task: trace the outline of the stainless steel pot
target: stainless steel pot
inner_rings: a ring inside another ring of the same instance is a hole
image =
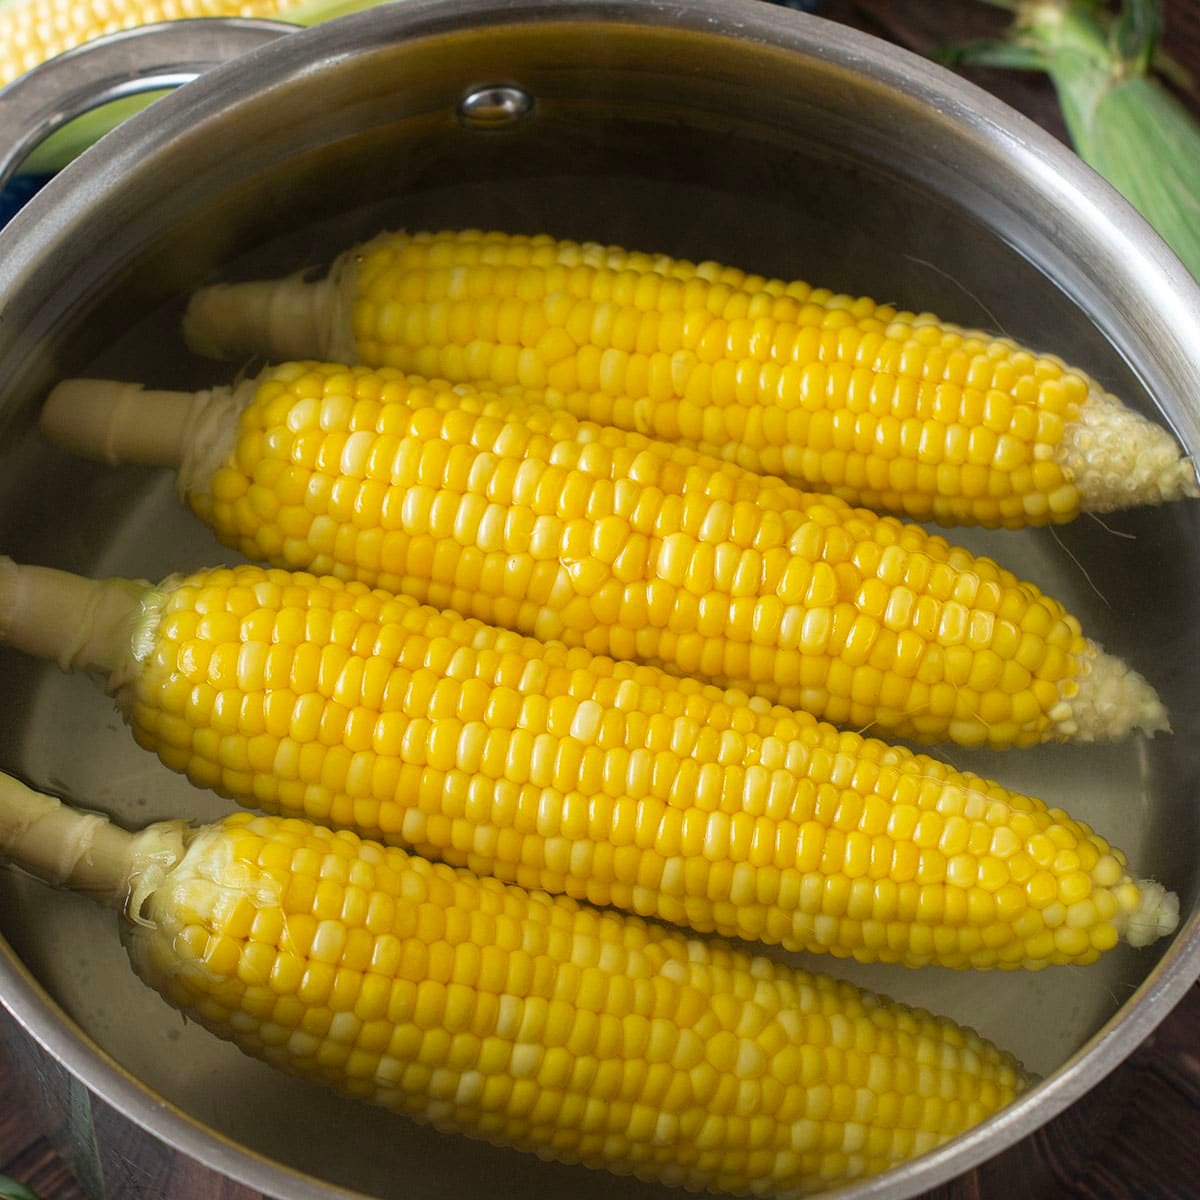
[[[40,444],[32,428],[39,397],[64,373],[101,372],[179,388],[222,379],[222,368],[188,357],[177,334],[182,297],[201,280],[273,273],[321,261],[378,227],[484,225],[596,239],[737,264],[905,302],[1056,350],[1200,447],[1200,290],[1135,213],[1055,141],[990,97],[924,61],[841,27],[754,2],[410,0],[276,39],[206,74],[119,128],[54,180],[0,235],[0,548],[17,558],[91,572],[155,576],[229,556],[174,503],[171,482],[152,470],[111,471],[68,460]],[[1170,944],[1147,951],[1118,950],[1093,968],[989,975],[809,962],[971,1024],[1019,1055],[1046,1080],[1011,1109],[936,1153],[837,1195],[910,1198],[1010,1146],[1095,1084],[1149,1032],[1198,975],[1200,882],[1196,663],[1200,624],[1191,619],[1200,565],[1195,509],[1178,506],[1050,530],[961,536],[1063,597],[1097,636],[1156,682],[1174,715],[1175,735],[1113,747],[1047,747],[1007,755],[955,752],[955,760],[1072,809],[1128,850],[1141,869],[1180,892],[1186,922]],[[612,1179],[433,1134],[280,1077],[179,1019],[129,974],[107,916],[10,875],[0,881],[0,997],[29,1036],[19,1052],[53,1080],[42,1100],[71,1119],[92,1185],[118,1197],[191,1193],[137,1182],[95,1135],[95,1113],[116,1114],[197,1161],[274,1196],[329,1197],[349,1188],[370,1196],[612,1194]],[[108,702],[92,685],[5,655],[6,719],[0,723],[0,765],[134,823],[187,811],[204,819],[225,807],[165,773],[124,736]],[[0,97],[0,128],[11,130],[33,91],[20,86]],[[661,1189],[623,1181],[622,1196],[667,1196]]]

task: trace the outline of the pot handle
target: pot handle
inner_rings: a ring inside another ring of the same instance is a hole
[[[213,17],[181,19],[141,26],[99,37],[43,62],[0,91],[0,189],[7,182],[30,153],[48,137],[78,117],[109,102],[186,84],[207,70],[296,29],[296,25],[270,20]]]

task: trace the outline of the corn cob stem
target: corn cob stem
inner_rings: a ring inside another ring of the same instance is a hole
[[[909,751],[838,732],[807,717],[641,668],[534,643],[354,585],[250,567],[202,572],[139,594],[120,581],[86,582],[58,571],[5,564],[0,572],[0,641],[45,649],[53,640],[46,614],[79,630],[91,650],[79,663],[106,673],[139,743],[194,780],[246,804],[341,826],[521,884],[741,938],[874,961],[1008,968],[1091,962],[1122,938],[1141,946],[1174,930],[1179,904],[1160,884],[1132,879],[1121,852],[1059,810]],[[76,614],[59,601],[65,592],[81,600]]]
[[[0,643],[54,663],[64,672],[86,672],[105,676],[115,692],[138,673],[140,660],[153,648],[153,626],[157,619],[158,597],[148,582],[115,578],[94,580],[56,569],[21,565],[0,555]]]
[[[85,893],[97,903],[119,909],[132,920],[139,920],[142,902],[183,855],[184,823],[175,821],[157,823],[134,835],[114,825],[103,816],[83,813],[62,804],[58,799],[32,790],[11,776],[0,773],[0,859],[7,859],[48,884]]]
[[[76,378],[58,385],[42,410],[41,429],[44,435],[67,451],[112,466],[128,463],[175,468],[178,472],[181,499],[205,483],[233,449],[239,413],[253,396],[253,385],[192,393],[146,389],[136,383]]]
[[[8,779],[0,779],[0,855],[124,911],[123,933],[135,972],[177,1008],[256,1058],[438,1127],[571,1162],[689,1188],[785,1197],[806,1194],[879,1171],[933,1148],[1008,1104],[1032,1082],[1015,1061],[968,1029],[855,988],[625,917],[483,879],[304,822],[241,814],[189,831],[174,823],[133,836],[111,828],[98,840],[94,821]],[[102,883],[59,867],[51,843],[58,837],[68,846],[87,844]],[[50,831],[34,845],[26,830]]]
[[[41,423],[49,437],[106,460],[176,447],[182,494],[222,539],[250,557],[360,580],[517,630],[748,690],[843,725],[924,739],[1006,747],[1050,739],[1099,740],[1168,728],[1164,708],[1146,680],[1084,638],[1076,620],[1032,585],[923,531],[674,446],[585,422],[522,399],[408,378],[394,371],[294,362],[196,399],[151,392],[143,431],[136,386],[68,380],[49,396]]]
[[[149,586],[145,581],[111,580],[99,583],[60,571],[31,571],[22,569],[6,557],[0,555],[0,642],[22,648],[26,653],[55,662],[64,671],[101,672],[114,678],[115,687],[120,685],[131,637],[139,617],[139,605]]]
[[[1049,355],[1036,355],[1009,341],[868,301],[724,268],[592,245],[467,230],[440,234],[386,234],[339,257],[326,277],[214,286],[197,291],[185,316],[185,335],[195,351],[216,357],[323,358],[398,368],[434,378],[544,388],[547,401],[585,418],[693,446],[703,452],[871,507],[942,522],[1013,526],[1068,520],[1079,514],[1200,496],[1193,466],[1169,432],[1124,406],[1090,378]]]
[[[258,353],[264,347],[274,360],[302,360],[315,358],[350,363],[358,361],[357,349],[351,333],[353,292],[348,282],[348,260],[339,260],[329,275],[315,281],[307,271],[278,279],[214,285],[200,289],[190,298],[185,318],[185,334],[191,351],[215,359],[234,359]]]

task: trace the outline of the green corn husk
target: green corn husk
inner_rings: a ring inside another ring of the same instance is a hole
[[[0,1174],[0,1200],[39,1200],[36,1194],[28,1188],[5,1175]]]
[[[60,169],[129,116],[145,108],[166,93],[155,91],[110,102],[94,109],[60,129],[32,152],[22,165],[21,172],[32,175],[49,175]],[[302,26],[308,26],[380,4],[384,0],[278,0],[268,18]],[[8,11],[24,7],[33,10],[45,6],[45,0],[0,0],[0,22]],[[237,15],[238,3],[230,0],[228,15]],[[110,21],[115,4],[102,5]],[[90,0],[76,0],[82,6],[86,6]]]
[[[1158,51],[1162,20],[1157,0],[1125,0],[1116,12],[1100,0],[1019,0],[999,4],[1016,14],[1007,41],[977,43],[957,48],[941,56],[948,62],[1043,70],[1052,80],[1075,151],[1138,209],[1198,279],[1200,275],[1200,124],[1163,81],[1179,75],[1177,67]]]

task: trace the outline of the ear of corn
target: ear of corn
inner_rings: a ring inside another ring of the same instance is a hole
[[[214,286],[194,296],[184,323],[192,348],[220,356],[320,357],[398,368],[430,377],[544,389],[547,401],[585,419],[650,434],[869,507],[941,522],[1012,526],[1070,520],[1082,510],[1101,511],[1198,495],[1194,471],[1171,434],[1119,403],[1090,378],[1051,355],[1034,353],[1008,340],[803,283],[769,279],[709,262],[698,264],[587,243],[470,230],[452,233],[387,234],[340,257],[326,279]]]
[[[298,24],[312,24],[370,6],[379,0],[50,0],[0,0],[0,89],[43,62],[98,37],[144,25],[180,19],[223,17],[275,18]],[[157,92],[115,101],[90,112],[51,137],[29,157],[22,169],[38,175],[58,170],[112,128],[165,93]]]
[[[102,847],[94,823],[0,776],[0,854],[56,881],[79,885],[126,913],[123,931],[134,970],[178,1009],[258,1059],[435,1126],[553,1158],[695,1189],[777,1196],[811,1193],[885,1169],[941,1144],[1010,1103],[1030,1083],[1015,1061],[970,1030],[840,983],[627,918],[477,877],[306,822],[240,814],[195,831],[174,823],[131,835],[112,829]]]
[[[204,571],[153,590],[119,580],[96,583],[58,572],[6,563],[0,569],[0,640],[107,676],[140,744],[191,779],[248,805],[346,828],[521,885],[731,936],[870,961],[1008,968],[1091,962],[1121,938],[1140,946],[1174,929],[1179,905],[1160,885],[1133,880],[1121,852],[1064,812],[923,756],[820,724],[814,718],[641,667],[523,638],[354,584],[250,566]]]
[[[363,581],[506,627],[740,688],[839,724],[925,740],[1006,746],[1069,738],[1086,740],[1166,727],[1164,709],[1147,681],[1085,639],[1075,618],[1030,583],[919,528],[767,479],[679,446],[592,424],[523,400],[408,379],[396,371],[297,362],[272,369],[236,389],[200,395],[141,393],[132,385],[71,381],[57,387],[43,411],[42,429],[57,442],[99,457],[181,463],[181,490],[222,540],[251,557]]]
[[[0,5],[0,88],[44,61],[97,37],[142,25],[180,18],[224,16],[261,17],[276,16],[289,7],[287,0],[51,0],[3,0]]]

